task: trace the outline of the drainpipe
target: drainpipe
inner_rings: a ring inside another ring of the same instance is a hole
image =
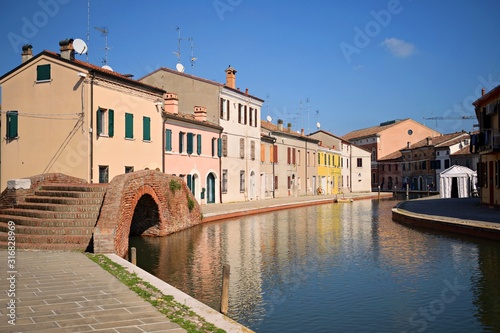
[[[90,100],[90,128],[89,132],[90,138],[90,183],[93,183],[93,131],[93,121],[94,121],[93,117],[94,113],[93,100],[93,90],[95,75],[95,71],[91,70],[91,79]]]

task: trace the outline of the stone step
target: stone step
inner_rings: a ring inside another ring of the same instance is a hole
[[[29,197],[26,197],[25,200],[28,203],[41,203],[54,204],[75,205],[101,205],[103,200],[102,197],[90,198],[75,198],[67,197],[43,196],[33,196]]]
[[[19,203],[13,208],[24,210],[39,210],[43,211],[64,212],[99,212],[101,205],[72,205],[58,204],[36,203]]]
[[[50,184],[46,185],[42,185],[40,190],[56,191],[63,191],[68,192],[66,191],[75,192],[106,192],[106,190],[108,186],[108,184],[87,184],[77,185],[71,184],[73,185],[63,184]]]
[[[63,244],[57,243],[49,244],[27,243],[22,243],[16,242],[16,249],[35,250],[39,250],[62,251],[77,251],[81,252],[86,251],[87,245],[79,244]],[[0,240],[0,248],[7,249],[8,247],[8,242]]]
[[[29,243],[30,244],[77,244],[82,247],[86,248],[90,242],[92,235],[51,235],[25,234],[21,234],[15,233],[15,241],[16,245]],[[8,233],[0,231],[0,242],[8,242]]]
[[[25,209],[13,208],[2,209],[1,213],[4,215],[9,215],[27,217],[33,218],[48,219],[92,219],[97,220],[99,213],[98,211],[84,212],[58,212],[42,210]]]
[[[64,198],[103,198],[105,193],[106,192],[93,192],[71,191],[48,190],[47,190],[36,190],[34,194],[37,196],[55,197]]]
[[[19,234],[30,235],[36,234],[41,235],[57,235],[80,236],[91,236],[93,233],[94,227],[77,227],[69,226],[54,228],[53,227],[35,226],[15,225],[14,233],[17,235]],[[0,222],[0,232],[5,232],[6,234],[9,230],[8,223],[4,222]]]
[[[66,227],[95,227],[96,221],[98,219],[56,219],[58,220],[50,219],[44,219],[29,217],[19,216],[0,214],[0,222],[8,223],[9,221],[13,221],[16,226],[19,225],[38,227],[49,227],[53,228]]]

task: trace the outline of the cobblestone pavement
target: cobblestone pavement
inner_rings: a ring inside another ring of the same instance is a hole
[[[88,258],[83,253],[71,252],[26,251],[17,251],[15,258],[15,268],[7,269],[7,250],[0,250],[0,263],[1,273],[0,288],[2,292],[0,296],[0,332],[159,332],[179,333],[187,331],[170,321],[154,307]],[[15,312],[15,325],[9,324],[9,314]],[[15,309],[9,309],[8,305],[15,300]],[[15,296],[7,291],[14,290]]]

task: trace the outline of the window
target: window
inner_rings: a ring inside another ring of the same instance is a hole
[[[189,154],[189,155],[193,153],[193,144],[194,134],[189,132],[187,134],[187,154]]]
[[[299,166],[301,162],[300,159],[300,150],[298,150],[297,153],[297,163]]]
[[[240,192],[244,192],[245,190],[245,172],[246,171],[242,170],[240,172]]]
[[[201,155],[202,149],[202,138],[201,134],[198,134],[197,137],[197,154],[200,155]]]
[[[273,162],[277,164],[278,162],[278,146],[274,146],[273,144]]]
[[[191,176],[193,175],[187,175],[187,186],[191,191],[194,195],[194,177]]]
[[[134,135],[133,137],[133,114],[127,113],[125,113],[125,138],[129,139],[133,139]]]
[[[150,132],[151,126],[151,121],[150,117],[145,117],[144,115],[143,120],[143,141],[150,141],[151,139],[151,130]]]
[[[287,163],[288,165],[291,164],[291,148],[289,147],[287,147]]]
[[[211,149],[212,157],[215,157],[217,153],[217,147],[218,145],[217,138],[212,138],[211,143]]]
[[[447,169],[450,167],[450,160],[448,159],[447,158],[444,162],[444,168]]]
[[[244,138],[240,138],[240,158],[244,158],[245,156],[245,150],[244,152],[245,146],[245,140]]]
[[[265,144],[261,144],[261,161],[262,163],[265,162]]]
[[[357,167],[362,167],[362,158],[357,158]]]
[[[321,153],[318,153],[318,165],[321,165]]]
[[[125,173],[129,173],[134,172],[134,167],[132,166],[125,166]]]
[[[249,109],[249,125],[252,126],[253,126],[253,110],[254,110],[251,106]]]
[[[227,135],[222,135],[222,156],[226,157],[228,153],[228,147],[227,149],[228,144],[228,140]]]
[[[317,153],[313,152],[313,157],[312,162],[313,160],[313,166],[316,166],[316,154]]]
[[[240,123],[241,125],[243,116],[242,104],[238,104],[238,123]]]
[[[228,171],[227,169],[223,169],[222,172],[222,193],[227,193],[228,189]]]
[[[220,118],[224,120],[229,120],[229,109],[230,105],[229,100],[226,100],[222,98],[220,98]]]
[[[247,122],[247,107],[245,104],[244,109],[244,113],[243,117],[244,116],[243,120],[243,124],[245,124],[246,126]]]
[[[183,140],[184,142],[184,134],[186,133],[182,132],[179,132],[179,153],[183,153],[184,144]]]
[[[253,139],[251,142],[251,160],[255,160],[255,142]]]
[[[223,145],[222,147],[222,140],[223,139],[219,138],[217,140],[217,146],[218,144],[217,150],[218,148],[217,152],[217,156],[220,158],[222,155],[223,150],[222,149]]]
[[[99,168],[99,183],[108,183],[109,181],[109,166],[104,166],[100,165]]]
[[[422,161],[421,166],[422,170],[427,170],[427,161]]]
[[[166,142],[165,143],[165,147],[166,151],[172,151],[172,131],[169,129],[168,128],[165,132],[165,138]]]
[[[105,109],[99,108],[98,107],[96,121],[97,119],[97,135],[102,136],[114,137],[114,110],[110,109]]]
[[[307,166],[310,166],[310,152],[307,152]]]
[[[45,64],[47,65],[38,65],[37,68],[37,77],[36,82],[50,81],[51,77],[51,71],[50,64]]]
[[[295,166],[296,162],[296,149],[294,148],[292,148],[292,164],[294,164]]]
[[[18,111],[7,111],[6,116],[6,120],[7,124],[6,129],[6,138],[9,139],[13,139],[18,137]]]

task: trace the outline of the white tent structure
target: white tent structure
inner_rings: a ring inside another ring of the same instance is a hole
[[[449,168],[445,170],[440,173],[440,198],[464,198],[469,197],[476,193],[477,193],[476,185],[477,179],[477,172],[470,169],[466,167],[457,165],[454,165]]]

